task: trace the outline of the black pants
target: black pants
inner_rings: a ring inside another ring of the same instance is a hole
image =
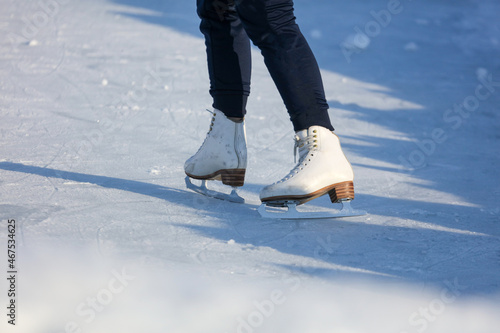
[[[267,67],[287,108],[296,132],[314,125],[322,126],[333,130],[328,114],[328,106],[319,69],[315,57],[296,23],[292,0],[197,0],[197,12],[201,19],[200,30],[205,35],[210,83],[210,93],[214,100],[213,107],[219,109],[228,117],[243,117],[246,111],[246,104],[250,91],[251,65],[250,39],[260,49]]]

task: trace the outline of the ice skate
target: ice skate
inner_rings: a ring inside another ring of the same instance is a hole
[[[236,193],[236,188],[243,186],[247,163],[246,140],[244,120],[241,122],[235,122],[229,119],[220,110],[214,109],[213,115],[208,133],[203,143],[197,152],[185,162],[186,183],[187,187],[199,193],[216,198],[237,202],[244,202],[244,199]],[[232,190],[230,194],[222,193],[208,189],[206,185],[208,180],[216,180],[221,181],[225,185],[231,186]],[[191,179],[201,180],[201,185],[196,185],[192,183]]]
[[[328,129],[318,126],[313,126],[308,129],[297,132],[295,138],[295,153],[299,152],[299,160],[297,165],[281,180],[262,189],[260,197],[262,204],[259,208],[259,213],[264,217],[289,219],[312,218],[325,218],[364,215],[364,211],[353,210],[350,206],[350,201],[354,198],[353,169],[342,151],[338,137]],[[341,210],[327,212],[302,213],[297,210],[297,206],[329,193],[331,203],[342,203]],[[268,210],[267,207],[284,207],[288,210],[282,211],[275,209]]]

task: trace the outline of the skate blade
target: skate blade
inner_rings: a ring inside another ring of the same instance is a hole
[[[202,180],[202,184],[199,186],[192,183],[190,177],[186,176],[185,179],[186,187],[196,192],[206,196],[222,200],[238,203],[245,203],[245,199],[238,195],[235,188],[233,186],[231,193],[227,194],[212,190],[208,189],[206,185],[207,180]]]
[[[281,219],[290,219],[294,220],[301,219],[324,219],[345,217],[360,216],[365,215],[367,211],[353,209],[350,204],[350,201],[341,201],[342,207],[340,210],[321,212],[301,212],[296,209],[297,204],[292,202],[286,203],[284,204],[288,209],[284,211],[272,206],[268,206],[262,203],[258,209],[259,214],[264,218]],[[272,209],[271,211],[266,210],[268,207]]]

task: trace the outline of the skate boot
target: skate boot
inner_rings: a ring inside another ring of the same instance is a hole
[[[227,118],[222,111],[214,109],[211,124],[205,140],[197,152],[185,162],[184,168],[187,176],[186,181],[188,187],[200,193],[222,199],[239,202],[244,200],[236,194],[235,188],[243,186],[247,162],[245,126],[244,121],[237,123]],[[223,184],[228,185],[233,187],[233,191],[229,197],[206,189],[206,180],[220,180]],[[202,186],[197,186],[191,183],[189,178],[202,180]]]
[[[351,208],[349,204],[343,206],[342,214],[328,214],[300,213],[296,210],[296,206],[324,195],[328,193],[332,203],[340,202],[345,203],[354,199],[353,172],[352,168],[341,148],[338,137],[331,131],[321,126],[313,126],[307,129],[296,132],[294,153],[299,152],[299,160],[297,165],[281,180],[262,189],[260,196],[262,204],[259,210],[262,216],[278,218],[322,218],[357,215]],[[288,207],[287,214],[278,213],[274,214],[267,211],[265,206]],[[357,213],[364,213],[359,210]]]

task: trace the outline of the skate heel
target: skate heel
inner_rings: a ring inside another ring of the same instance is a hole
[[[228,185],[234,187],[240,187],[244,185],[245,171],[247,170],[243,169],[234,169],[230,170],[222,170],[221,173],[221,179],[223,184]]]
[[[341,201],[350,200],[354,199],[354,186],[352,181],[348,181],[336,184],[335,184],[333,189],[331,189],[328,193],[330,197],[330,199],[332,203],[336,203]]]

